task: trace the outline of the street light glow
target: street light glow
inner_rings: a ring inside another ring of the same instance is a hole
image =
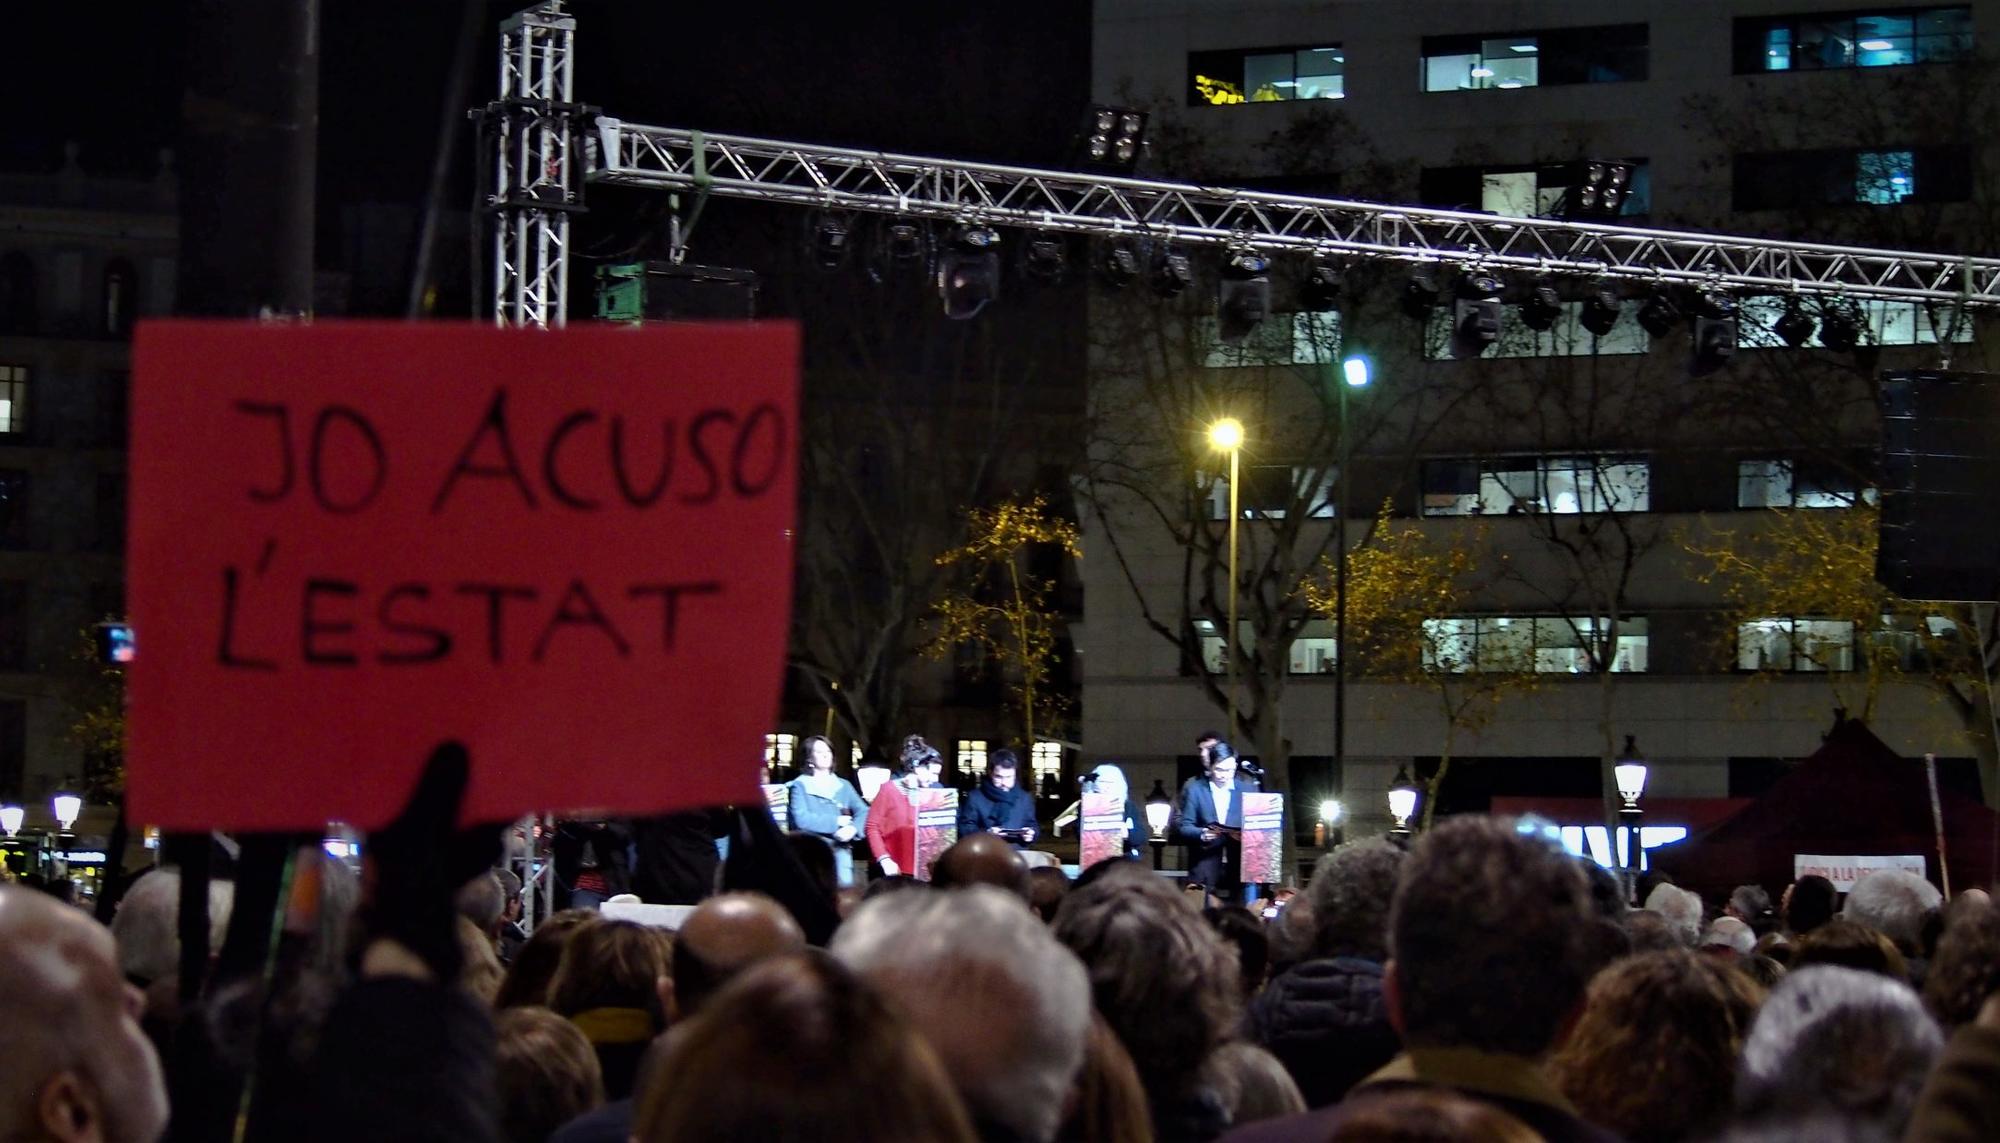
[[[1239,448],[1243,441],[1243,428],[1240,422],[1234,418],[1224,418],[1211,425],[1208,434],[1211,445],[1221,451],[1232,452]]]
[[[1369,361],[1363,356],[1351,356],[1342,361],[1342,370],[1345,383],[1351,388],[1365,388],[1371,381]]]
[[[1341,802],[1330,799],[1323,801],[1320,805],[1320,820],[1325,823],[1332,824],[1339,820],[1342,812]]]

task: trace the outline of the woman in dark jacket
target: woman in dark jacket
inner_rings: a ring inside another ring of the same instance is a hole
[[[987,772],[980,784],[960,802],[958,828],[960,838],[982,830],[999,832],[1017,847],[1035,841],[1038,831],[1034,796],[1019,785],[1019,758],[1010,750],[1002,748],[990,756]]]

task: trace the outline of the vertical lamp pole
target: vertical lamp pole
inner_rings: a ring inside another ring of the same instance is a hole
[[[1636,749],[1635,736],[1626,735],[1624,750],[1614,767],[1614,777],[1623,803],[1620,812],[1621,824],[1626,835],[1626,871],[1632,891],[1636,891],[1643,860],[1643,852],[1641,828],[1643,812],[1639,804],[1647,783],[1648,769],[1646,762]]]
[[[1239,457],[1244,435],[1241,423],[1234,418],[1222,418],[1209,428],[1209,441],[1214,448],[1227,452],[1229,459],[1228,581],[1229,585],[1227,612],[1228,626],[1225,647],[1227,655],[1229,690],[1229,734],[1232,741],[1239,739],[1237,723],[1239,709],[1238,668],[1238,587]]]
[[[1353,354],[1342,361],[1342,382],[1338,387],[1338,425],[1340,436],[1340,457],[1337,481],[1336,527],[1338,531],[1338,548],[1336,568],[1336,616],[1334,744],[1335,774],[1344,776],[1345,720],[1345,694],[1348,665],[1346,619],[1348,564],[1348,541],[1347,530],[1351,452],[1347,413],[1349,389],[1362,389],[1370,383],[1370,366],[1365,357]]]

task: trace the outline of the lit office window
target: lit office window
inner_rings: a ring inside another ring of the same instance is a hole
[[[1648,28],[1643,24],[1425,37],[1422,44],[1421,87],[1428,92],[1517,89],[1537,86],[1646,80],[1649,69]]]
[[[1973,18],[1970,6],[1955,6],[1739,18],[1734,25],[1735,70],[1740,74],[1780,71],[1883,67],[1966,59],[1973,52]]]
[[[1738,627],[1738,669],[1752,671],[1801,672],[1848,671],[1854,669],[1854,624],[1844,620],[1789,617],[1769,617],[1742,622]]]
[[[1644,616],[1620,619],[1614,640],[1609,619],[1595,617],[1499,616],[1451,616],[1424,620],[1426,668],[1447,673],[1510,671],[1550,674],[1593,674],[1603,662],[1614,673],[1639,673],[1648,669],[1648,624]]]
[[[1062,771],[1062,747],[1059,743],[1049,742],[1038,742],[1032,745],[1030,760],[1033,779],[1031,790],[1039,790],[1048,778],[1054,778],[1059,784]]]
[[[987,771],[988,761],[988,740],[959,739],[957,743],[957,766],[960,773],[977,777],[983,777]]]
[[[766,766],[780,769],[787,768],[793,765],[797,741],[797,735],[784,733],[772,733],[765,736],[764,762]]]
[[[1282,520],[1295,511],[1309,519],[1330,519],[1337,515],[1337,466],[1241,465],[1238,473],[1242,486],[1237,495],[1237,509],[1243,519]],[[1229,482],[1226,473],[1212,476],[1205,494],[1209,520],[1228,520],[1230,495]]]
[[[1649,511],[1649,464],[1643,459],[1599,456],[1544,456],[1425,461],[1422,482],[1422,511],[1425,516],[1564,514]]]
[[[1219,318],[1209,314],[1197,319],[1196,332],[1205,368],[1280,367],[1284,366],[1326,364],[1337,361],[1340,347],[1340,314],[1336,311],[1310,311],[1291,313],[1275,313],[1258,323],[1239,342],[1228,342],[1221,339]]]
[[[1860,486],[1852,477],[1829,466],[1795,462],[1787,459],[1759,458],[1739,461],[1737,508],[1843,508],[1853,506],[1858,500],[1873,503],[1879,498],[1876,488]]]
[[[1864,344],[1885,346],[1938,344],[1947,341],[1966,345],[1975,339],[1972,317],[1948,305],[1933,305],[1912,301],[1867,299],[1842,302],[1858,317]],[[1824,348],[1819,336],[1821,311],[1817,302],[1771,296],[1739,297],[1738,345],[1747,349],[1789,349],[1774,331],[1777,323],[1790,303],[1815,321],[1813,335],[1804,342],[1802,348]]]
[[[1255,103],[1344,98],[1345,51],[1338,45],[1239,49],[1190,53],[1188,60],[1188,102],[1190,106],[1229,106]]]

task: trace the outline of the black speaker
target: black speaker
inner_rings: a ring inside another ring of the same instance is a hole
[[[634,323],[650,320],[743,320],[755,318],[760,283],[756,272],[731,268],[653,261],[599,266],[596,272],[597,318]]]
[[[1884,373],[1879,391],[1883,420],[1883,470],[1877,579],[1896,593],[1915,599],[1982,602],[2000,600],[2000,531],[1991,515],[2000,486],[2000,378],[1984,374],[1913,371]]]

